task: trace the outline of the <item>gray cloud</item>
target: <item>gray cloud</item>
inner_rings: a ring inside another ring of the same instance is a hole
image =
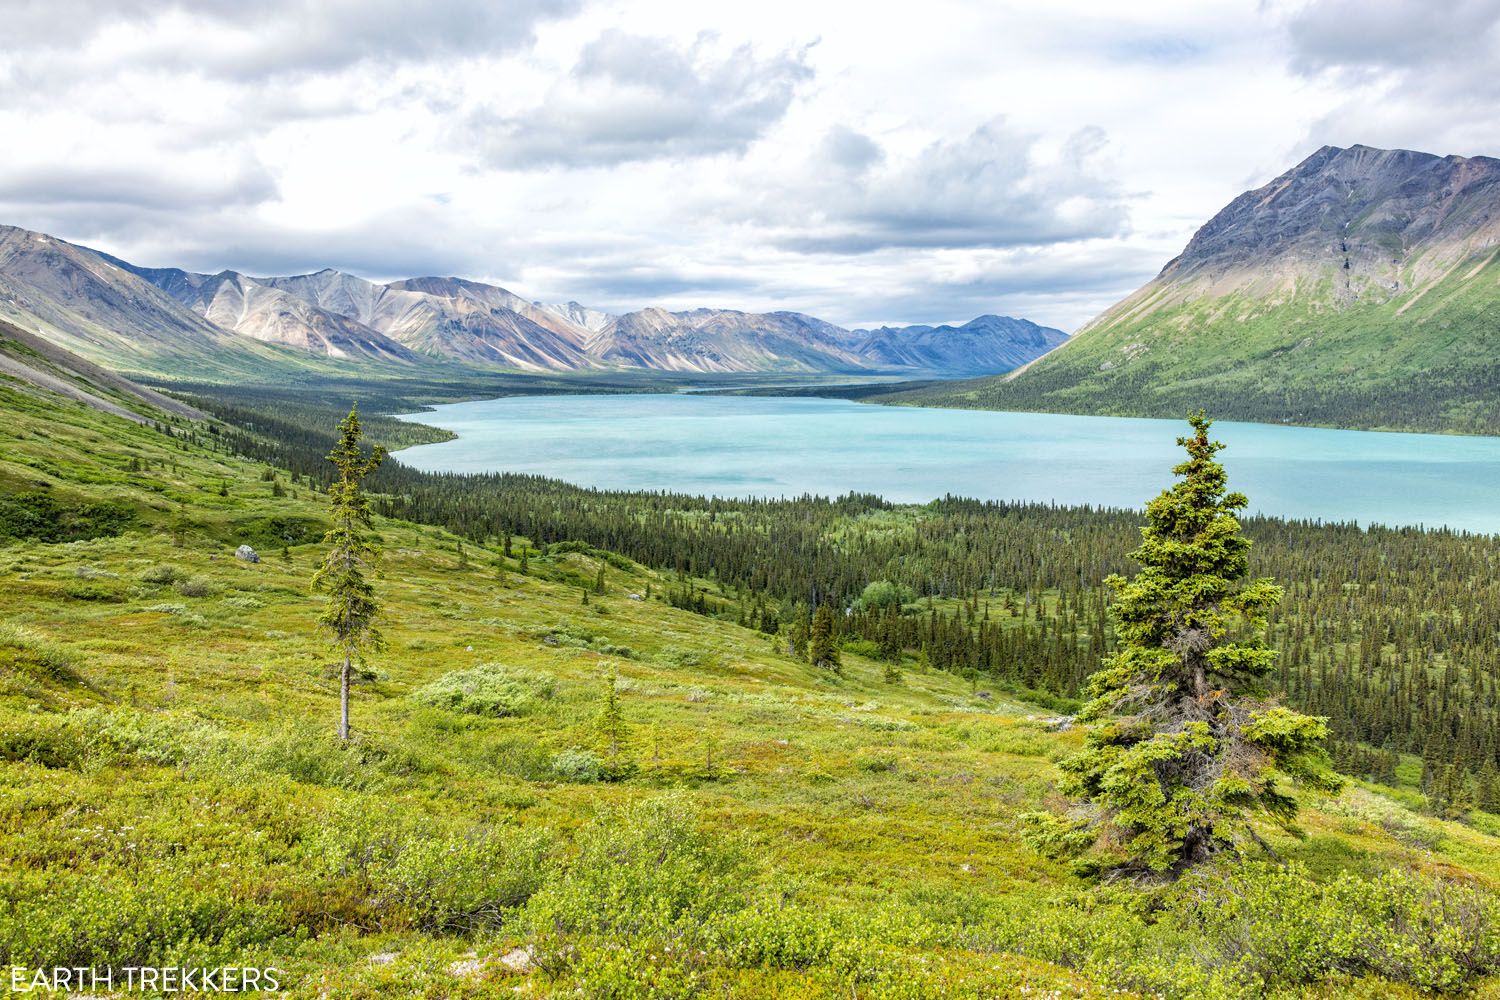
[[[247,156],[225,173],[153,169],[141,166],[67,163],[43,167],[0,164],[0,205],[74,207],[96,212],[105,207],[148,212],[239,209],[275,199],[278,187],[269,171],[259,162]]]
[[[0,199],[0,221],[96,248],[143,267],[176,267],[210,274],[227,269],[255,275],[307,273],[330,267],[382,281],[435,273],[512,280],[524,265],[538,259],[538,251],[525,242],[524,234],[504,233],[474,222],[435,199],[389,208],[348,223],[310,226],[271,220],[233,205],[144,208],[133,204],[66,201],[13,206]]]
[[[1296,11],[1284,24],[1289,44],[1288,67],[1296,74],[1334,84],[1341,100],[1313,122],[1304,145],[1365,143],[1380,146],[1407,146],[1441,154],[1500,152],[1500,77],[1494,70],[1500,62],[1500,0],[1455,0],[1437,9],[1427,0],[1383,0],[1378,4],[1351,0],[1318,0]]]
[[[1292,46],[1291,65],[1297,71],[1307,73],[1331,69],[1364,68],[1385,69],[1420,68],[1461,63],[1466,55],[1492,52],[1500,13],[1500,0],[1452,0],[1436,10],[1430,0],[1382,0],[1376,4],[1363,0],[1320,0],[1300,10],[1286,24]],[[1493,75],[1493,65],[1483,67],[1484,72]]]
[[[496,54],[528,46],[538,22],[576,13],[582,0],[460,0],[416,6],[400,0],[68,0],[20,0],[7,6],[5,29],[10,43],[45,49],[74,49],[98,38],[106,29],[122,26],[145,27],[146,44],[134,53],[133,60],[155,70],[172,69],[242,80],[258,80],[283,74],[336,72],[364,62],[418,62],[442,56]]]
[[[884,157],[884,151],[872,138],[844,126],[835,126],[824,138],[820,153],[820,159],[852,174],[860,173],[882,161]]]
[[[761,57],[746,45],[725,54],[714,53],[711,38],[704,37],[685,51],[664,39],[643,37],[612,29],[586,46],[571,73],[557,84],[539,106],[513,116],[486,109],[470,115],[466,130],[484,165],[497,168],[574,167],[606,166],[625,162],[742,152],[785,115],[800,85],[813,77],[802,50]]]
[[[808,252],[866,253],[892,247],[931,248],[1021,247],[1120,235],[1128,223],[1127,199],[1116,181],[1095,165],[1108,141],[1102,129],[1091,127],[1076,132],[1066,141],[1059,156],[1040,162],[1034,137],[1011,127],[1003,118],[995,118],[961,139],[936,141],[905,163],[891,164],[869,138],[840,128],[829,134],[800,182],[771,189],[756,204],[757,217],[779,219],[772,241],[780,247]],[[884,159],[886,169],[869,169]]]

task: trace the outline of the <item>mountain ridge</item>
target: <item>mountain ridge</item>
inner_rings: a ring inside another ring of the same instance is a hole
[[[704,307],[674,312],[655,306],[615,315],[574,302],[557,305],[527,299],[499,286],[455,276],[420,276],[379,283],[331,268],[295,275],[254,277],[232,269],[209,274],[170,267],[147,267],[42,234],[0,227],[0,317],[43,332],[68,349],[124,371],[212,379],[281,378],[290,370],[358,374],[416,372],[435,364],[549,373],[604,371],[655,371],[685,374],[744,373],[960,375],[1002,370],[1033,356],[1063,333],[1018,320],[972,322],[961,328],[910,327],[854,332],[800,312],[757,313]]]
[[[1500,433],[1500,286],[1500,158],[1450,156],[1358,146],[1321,148],[1270,182],[1236,197],[1204,224],[1157,276],[1080,328],[1063,346],[1007,374],[890,394],[886,402],[1173,418],[1201,406],[1224,418],[1365,428]]]

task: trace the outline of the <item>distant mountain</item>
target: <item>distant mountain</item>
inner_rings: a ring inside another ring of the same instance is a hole
[[[882,366],[923,370],[944,375],[969,376],[1007,371],[1025,364],[1066,342],[1069,337],[1063,331],[1037,325],[1031,321],[985,314],[960,326],[905,326],[851,331],[858,338],[854,350],[862,357]]]
[[[603,362],[632,367],[681,372],[861,372],[877,367],[847,347],[848,331],[812,317],[792,312],[758,314],[705,308],[680,313],[651,308],[618,316],[587,340],[589,353]]]
[[[586,333],[502,288],[457,278],[422,277],[380,285],[330,268],[314,274],[256,279],[263,284],[277,288],[364,325],[428,356],[535,371],[568,371],[590,366],[581,346]]]
[[[299,365],[297,356],[232,332],[205,319],[147,280],[93,251],[45,235],[11,227],[0,227],[0,317],[26,332],[36,334],[70,352],[119,371],[176,375],[208,379],[243,377],[244,373]]]
[[[1024,321],[986,315],[961,327],[920,327],[854,332],[796,312],[755,313],[707,308],[675,312],[653,307],[617,316],[573,302],[555,305],[531,301],[498,286],[456,277],[417,277],[381,284],[332,269],[302,275],[253,277],[232,270],[206,274],[175,268],[148,268],[37,233],[0,227],[0,315],[85,357],[123,371],[205,379],[278,380],[303,371],[324,374],[441,373],[454,364],[539,372],[646,370],[685,373],[884,373],[939,377],[1008,370],[1051,348],[1063,334]]]
[[[1060,348],[1008,376],[934,387],[892,399],[941,405],[1178,417],[1200,406],[1221,417],[1362,427],[1500,432],[1500,160],[1356,147],[1324,147],[1268,184],[1239,196],[1209,221],[1155,279],[1088,324]]]
[[[588,331],[500,287],[458,278],[422,277],[390,283],[377,304],[371,323],[410,345],[428,353],[467,361],[492,363],[528,370],[568,371],[594,367],[583,347]]]
[[[321,308],[287,292],[230,270],[209,276],[175,269],[144,269],[107,256],[108,260],[145,278],[217,326],[265,342],[279,344],[332,359],[360,358],[413,364],[419,360],[415,352],[388,337],[341,314]]]
[[[532,305],[558,316],[583,329],[593,332],[601,330],[616,318],[613,314],[584,306],[574,301],[563,304],[548,304],[534,301]]]

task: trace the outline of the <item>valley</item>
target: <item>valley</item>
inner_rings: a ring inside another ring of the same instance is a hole
[[[657,0],[24,2],[6,4],[0,66],[0,817],[0,977],[15,998],[171,1000],[212,993],[313,1000],[1500,1000],[1500,41],[1500,0],[1450,5],[1346,0],[1181,3],[695,4]]]
[[[1431,586],[1433,566],[1464,587],[1494,558],[1494,539],[1252,521],[1258,572],[1273,572],[1293,593],[1276,626],[1284,685],[1298,703],[1334,715],[1335,758],[1358,778],[1337,797],[1306,792],[1301,839],[1266,826],[1262,835],[1286,867],[1254,859],[1235,876],[1210,870],[1153,888],[1093,887],[1026,844],[1021,816],[1055,797],[1056,764],[1081,746],[1081,729],[1064,724],[1085,676],[1110,647],[1098,579],[1124,564],[1138,514],[953,500],[925,507],[893,506],[872,497],[759,503],[579,489],[536,477],[434,478],[392,464],[374,480],[384,647],[354,684],[355,740],[341,746],[331,733],[338,688],[306,582],[323,546],[328,429],[314,400],[234,425],[159,412],[145,425],[15,385],[0,387],[6,623],[0,627],[0,893],[17,904],[0,915],[6,961],[104,966],[172,960],[271,966],[290,994],[483,996],[518,987],[538,995],[658,995],[981,997],[1051,992],[1071,996],[1419,995],[1421,988],[1490,989],[1491,952],[1444,921],[1488,911],[1500,814],[1432,797],[1420,756],[1478,759],[1493,724],[1464,714],[1456,746],[1430,746],[1443,707],[1493,703],[1495,651],[1464,622],[1424,639],[1411,628],[1452,596]],[[834,672],[794,654],[807,593],[855,597]],[[1322,959],[1275,944],[1336,932],[1339,944]],[[1418,901],[1429,916],[1394,939],[1381,928]],[[1420,666],[1428,640],[1447,649],[1440,685]],[[1241,925],[1215,913],[1249,914],[1264,943],[1245,953]],[[1496,606],[1488,584],[1469,592],[1475,617]],[[404,425],[372,421],[371,435],[388,441]],[[25,515],[50,503],[49,536]],[[619,719],[606,740],[600,722],[612,702]],[[1402,749],[1370,755],[1364,736]]]

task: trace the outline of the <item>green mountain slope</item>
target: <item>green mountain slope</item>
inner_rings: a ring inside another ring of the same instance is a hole
[[[140,424],[167,414],[198,419],[206,415],[185,403],[129,381],[20,328],[0,320],[0,381],[11,383],[27,391],[59,396]]]
[[[938,386],[886,397],[887,401],[951,406],[1146,416],[1177,416],[1201,406],[1224,418],[1360,427],[1489,433],[1500,428],[1500,159],[1432,156],[1404,151],[1327,147],[1266,186],[1239,197],[1208,223],[1158,277],[1084,327],[1067,344],[1011,375]]]

